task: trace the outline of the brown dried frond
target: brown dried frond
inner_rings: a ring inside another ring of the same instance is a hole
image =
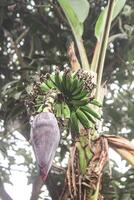
[[[118,153],[130,164],[134,167],[134,144],[131,143],[131,142],[124,138],[119,136],[111,135],[103,135],[102,137],[107,139],[110,147],[112,148]]]

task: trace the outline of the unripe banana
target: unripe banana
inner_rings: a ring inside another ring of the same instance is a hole
[[[92,124],[91,123],[85,114],[79,109],[77,109],[76,112],[76,114],[79,120],[85,129],[86,128],[92,128]]]
[[[72,131],[73,131],[78,134],[79,134],[79,130],[80,132],[79,127],[79,121],[75,112],[73,111],[71,114],[70,118],[71,126]]]
[[[71,100],[70,103],[71,104],[78,107],[79,106],[84,106],[88,104],[89,102],[89,100],[86,96],[84,99],[78,100]]]
[[[57,102],[56,103],[54,106],[57,119],[58,118],[62,118],[62,107],[61,103]]]
[[[54,78],[55,82],[55,83],[58,89],[62,91],[62,76],[63,76],[62,72],[55,72],[55,80]]]
[[[66,85],[66,73],[63,73],[62,80],[62,88],[64,93],[67,94]]]
[[[78,150],[79,158],[80,170],[82,175],[84,175],[86,171],[87,166],[87,162],[84,150],[79,141],[78,143],[77,141],[76,146]]]
[[[71,99],[74,100],[81,100],[86,97],[87,98],[88,98],[88,94],[87,91],[83,90],[82,90],[79,92],[80,93],[74,96],[73,95]]]
[[[63,110],[62,111],[64,115],[65,120],[66,119],[69,119],[70,117],[70,110],[67,104],[64,102],[63,106]]]
[[[44,82],[43,81],[40,85],[41,91],[46,92],[48,92],[50,89],[46,83]]]
[[[70,74],[66,74],[66,85],[65,83],[66,87],[66,90],[68,95],[70,96],[71,95],[70,90],[72,83],[72,79]]]
[[[73,92],[72,90],[72,96],[78,95],[82,90],[83,88],[83,82],[78,80],[77,87]],[[76,80],[77,80],[77,79],[76,78]]]
[[[46,82],[45,82],[47,86],[51,89],[55,87],[54,83],[49,79],[50,80],[46,80]]]
[[[89,113],[94,117],[100,120],[101,118],[101,116],[96,112],[88,105],[84,105],[86,106],[80,107]]]
[[[84,111],[84,113],[87,117],[92,123],[95,123],[95,121],[89,112],[85,111],[87,110],[83,108],[86,106],[83,106],[80,108],[83,113]]]
[[[77,78],[75,78],[72,82],[71,89],[70,87],[70,91],[71,95],[75,90],[76,92],[77,87],[78,89],[78,84],[79,82]]]
[[[41,113],[43,110],[43,108],[44,104],[41,104],[38,109],[37,112],[37,113]]]
[[[86,146],[85,149],[85,153],[88,160],[89,161],[92,159],[93,155],[93,153],[92,153],[90,148],[88,147],[90,146]]]
[[[94,99],[91,101],[90,102],[90,103],[99,107],[102,107],[102,102],[101,104],[98,100]]]

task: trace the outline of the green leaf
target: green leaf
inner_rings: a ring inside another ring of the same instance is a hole
[[[76,14],[79,21],[79,22],[83,23],[87,17],[89,12],[89,4],[87,0],[68,0],[70,3],[75,13]]]
[[[74,1],[70,0],[58,0],[58,1],[64,12],[68,20],[73,31],[74,32],[81,37],[83,33],[83,23],[85,20],[88,14],[89,10],[89,4],[87,0],[76,0],[78,1],[72,0]]]
[[[95,35],[98,40],[100,40],[102,33],[104,30],[105,22],[107,11],[108,6],[105,7],[105,8],[101,13],[96,23],[95,30]],[[113,14],[112,20],[114,20],[116,17],[120,12],[124,6],[126,2],[126,0],[116,0],[115,2]]]
[[[120,13],[124,6],[126,2],[126,0],[116,0],[115,3],[113,14],[113,21],[119,13]]]

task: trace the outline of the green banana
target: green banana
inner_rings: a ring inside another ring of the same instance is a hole
[[[83,109],[93,116],[94,117],[100,120],[101,118],[101,116],[96,112],[88,105],[84,105],[86,106],[82,106],[81,109]]]
[[[79,121],[77,117],[75,112],[73,110],[70,117],[71,128],[72,130],[73,131],[77,133],[79,133],[80,129],[79,131]]]
[[[78,143],[77,141],[76,146],[78,150],[79,160],[80,170],[82,175],[84,175],[86,171],[87,166],[87,162],[84,150],[79,141]]]
[[[41,104],[38,109],[37,112],[39,113],[43,111],[43,108],[44,104]]]
[[[51,89],[55,87],[54,83],[49,79],[47,80],[45,81],[47,82],[45,82],[47,86]]]
[[[56,102],[54,106],[54,108],[56,115],[57,118],[62,118],[62,107],[61,103],[57,102]]]
[[[66,74],[66,85],[65,83],[66,87],[66,90],[69,96],[71,95],[70,90],[72,83],[72,79],[70,75],[71,74]]]
[[[83,148],[88,145],[87,136],[85,137],[84,135],[80,135],[80,137],[79,137],[81,145]]]
[[[71,75],[72,79],[79,78],[77,76],[77,72],[72,72]]]
[[[91,123],[87,117],[84,113],[85,112],[83,112],[79,109],[77,109],[76,112],[76,114],[79,120],[85,129],[86,128],[92,128],[92,124]]]
[[[93,154],[90,149],[89,146],[86,146],[85,149],[85,153],[88,160],[89,161],[92,159],[93,155]]]
[[[90,100],[90,104],[97,105],[95,106],[102,107],[102,102],[101,104],[98,100],[94,99],[91,101]]]
[[[62,89],[64,93],[67,93],[66,88],[66,73],[64,71],[62,78]]]
[[[80,107],[81,111],[84,112],[84,113],[87,117],[92,123],[95,123],[95,121],[89,112],[87,112],[87,109],[86,111],[85,106]]]
[[[63,121],[65,119],[64,112],[64,101],[62,101],[61,104],[61,117]]]
[[[70,88],[70,94],[72,95],[73,92],[76,91],[77,87],[78,88],[79,81],[76,77],[75,79],[72,79],[72,84]]]
[[[50,75],[50,79],[54,86],[54,87],[58,87],[57,86],[55,82],[55,73],[54,72]]]
[[[35,99],[37,105],[43,104],[44,100],[44,97],[40,95],[36,97],[38,98]]]
[[[71,100],[69,103],[75,106],[79,106],[77,107],[81,106],[84,106],[88,104],[89,103],[89,99],[86,97],[80,100]]]
[[[71,95],[74,96],[80,94],[81,90],[82,92],[83,86],[83,82],[79,80],[78,79],[77,88],[73,91],[72,91]],[[76,80],[77,80],[77,79],[76,78]]]
[[[54,80],[56,85],[59,90],[62,90],[62,78],[63,74],[60,72],[55,72],[55,79]]]
[[[70,116],[70,110],[67,104],[64,102],[63,105],[63,110],[62,111],[64,115],[64,118],[67,119],[68,118],[69,120]]]
[[[48,92],[50,89],[46,83],[44,82],[43,81],[40,85],[41,91],[44,92]]]
[[[88,98],[88,94],[87,91],[83,90],[82,90],[76,95],[71,97],[73,98],[70,99],[75,100],[80,100],[86,97]]]

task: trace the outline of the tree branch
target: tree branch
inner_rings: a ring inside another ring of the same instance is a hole
[[[128,37],[126,33],[119,33],[114,35],[113,35],[109,37],[109,42],[108,40],[109,43],[112,42],[117,39],[128,39]]]
[[[25,29],[16,40],[15,43],[18,44],[19,44],[20,41],[26,36],[29,31],[29,27]]]

